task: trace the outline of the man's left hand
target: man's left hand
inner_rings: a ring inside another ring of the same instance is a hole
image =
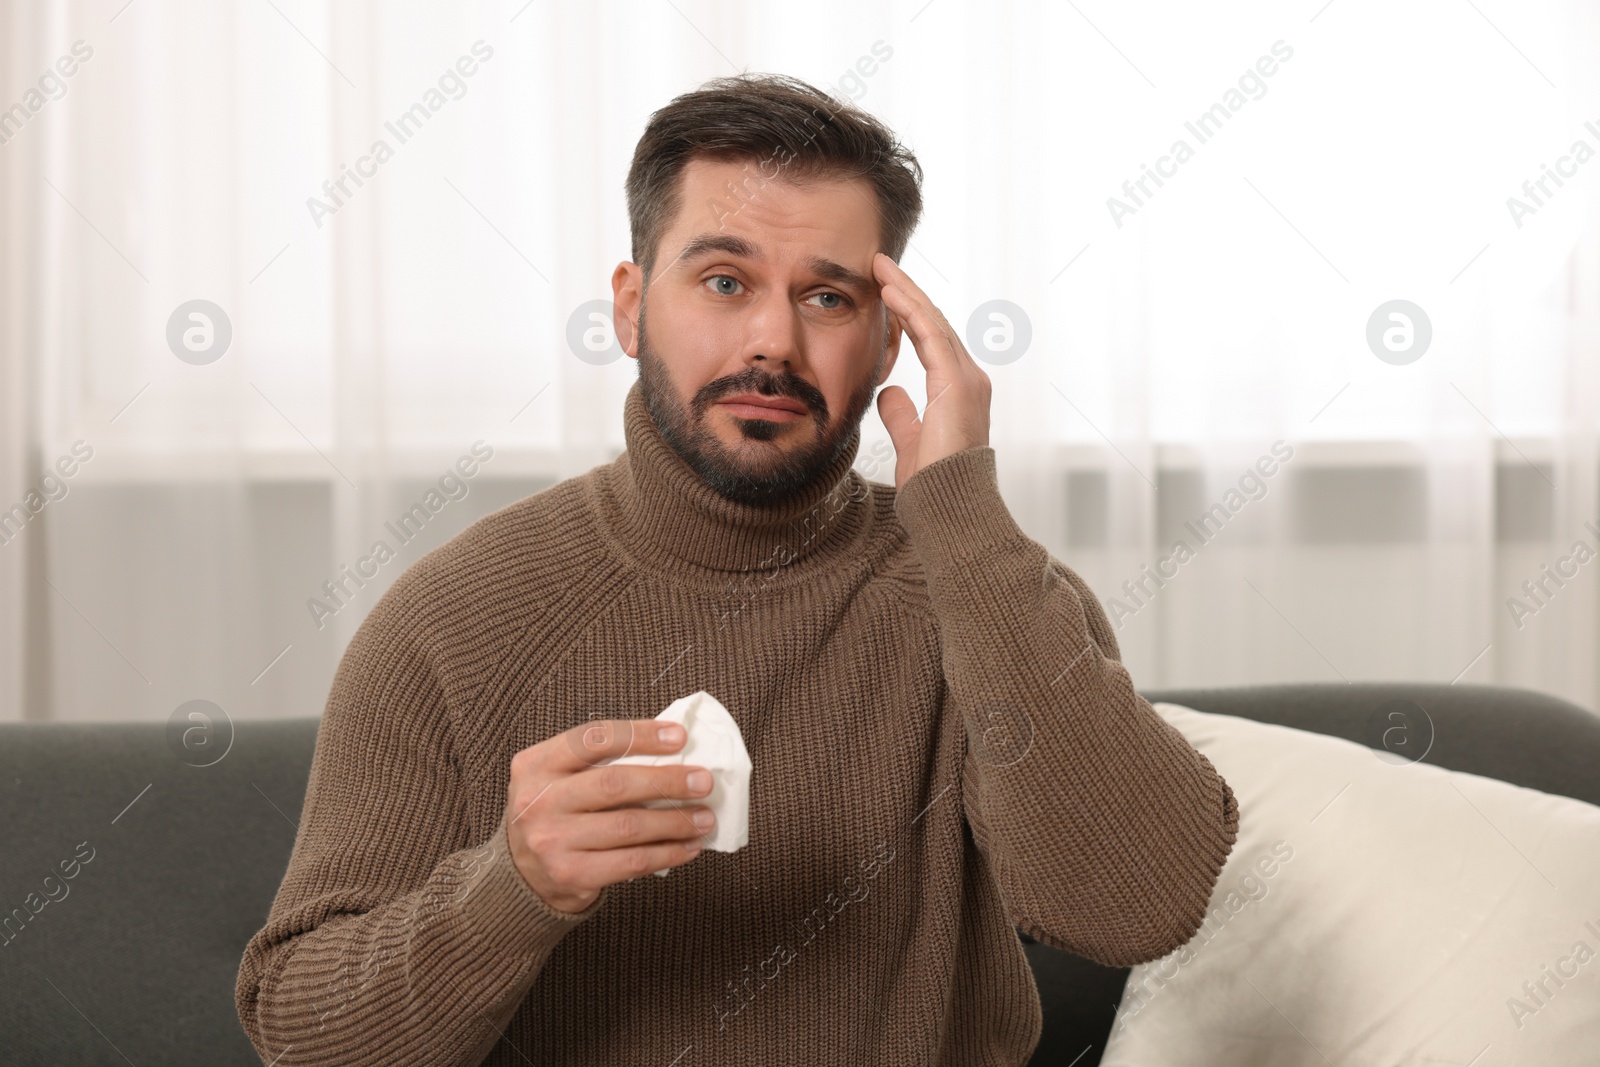
[[[920,469],[964,449],[988,444],[991,391],[990,379],[964,347],[960,335],[914,281],[890,257],[877,252],[872,264],[884,303],[910,339],[927,374],[925,391],[928,401],[920,418],[909,394],[900,386],[886,386],[878,395],[878,412],[890,435],[897,457],[895,480],[897,490]]]

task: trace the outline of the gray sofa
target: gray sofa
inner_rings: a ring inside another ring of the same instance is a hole
[[[243,946],[263,922],[290,853],[315,740],[316,718],[236,722],[226,758],[204,768],[181,762],[168,724],[0,724],[0,918],[13,917],[0,934],[0,1063],[7,1065],[258,1064],[234,1014],[233,985]],[[1524,690],[1473,686],[1308,684],[1224,689],[1147,691],[1145,697],[1378,744],[1395,708],[1409,716],[1407,737],[1426,761],[1600,804],[1600,717],[1563,701]],[[1088,1067],[1099,1060],[1127,974],[1024,939],[1045,1008],[1044,1032],[1033,1063]]]

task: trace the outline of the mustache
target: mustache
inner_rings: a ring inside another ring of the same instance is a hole
[[[697,415],[703,415],[708,407],[723,397],[751,392],[766,396],[782,396],[800,400],[814,417],[826,423],[828,415],[826,399],[818,388],[799,376],[789,373],[778,375],[768,374],[751,367],[739,373],[714,380],[703,387],[696,393],[693,404]]]

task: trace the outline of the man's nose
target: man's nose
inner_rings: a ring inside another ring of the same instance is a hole
[[[744,346],[745,360],[766,362],[775,374],[781,368],[798,373],[803,362],[802,323],[797,309],[787,295],[771,295],[762,297],[749,311]]]

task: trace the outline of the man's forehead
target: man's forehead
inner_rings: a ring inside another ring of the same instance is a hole
[[[861,201],[862,210],[876,212],[871,203],[871,185],[862,178],[841,172],[820,171],[787,165],[780,158],[716,159],[697,156],[686,160],[680,176],[684,188],[695,188],[701,196],[716,195],[731,202],[746,201],[754,208],[764,192],[772,194],[765,198],[773,205],[788,201],[800,202],[812,198],[830,198]]]
[[[870,275],[872,255],[878,250],[879,222],[875,194],[870,185],[844,176],[816,176],[797,183],[758,167],[756,161],[712,161],[699,159],[686,164],[679,212],[662,247],[675,264],[718,253],[749,260],[789,260],[811,269],[826,267],[821,273]]]
[[[774,164],[759,167],[755,161],[714,161],[692,160],[685,167],[679,213],[673,228],[681,236],[707,229],[734,231],[750,236],[776,232],[780,239],[789,239],[792,233],[859,241],[876,239],[878,211],[874,188],[864,180],[843,175],[809,175],[799,178],[786,174]]]

